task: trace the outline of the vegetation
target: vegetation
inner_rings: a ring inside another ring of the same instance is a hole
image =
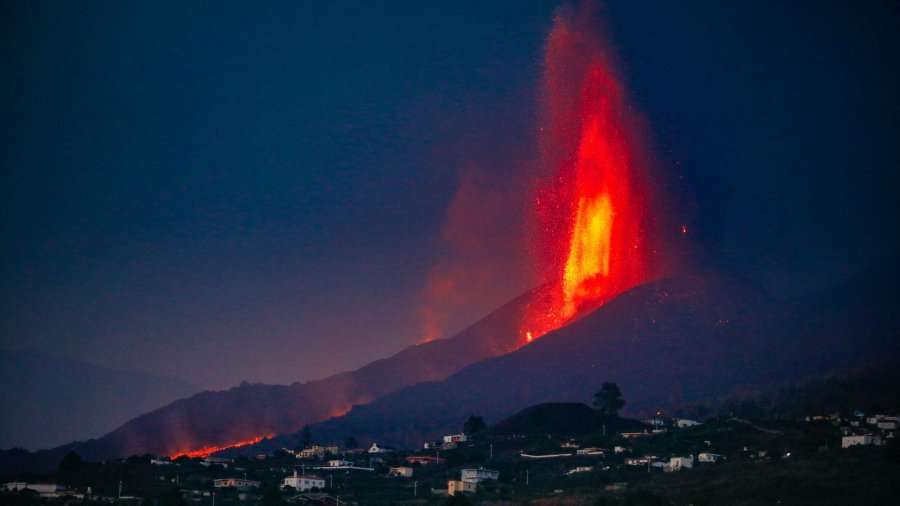
[[[625,406],[625,401],[617,383],[606,382],[602,384],[600,391],[594,394],[593,403],[594,407],[606,418],[617,418],[619,411]]]

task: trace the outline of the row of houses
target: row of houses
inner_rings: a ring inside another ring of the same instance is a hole
[[[841,447],[845,449],[856,446],[881,446],[889,440],[894,438],[900,426],[900,417],[881,414],[866,416],[860,412],[855,412],[851,417],[843,417],[839,415],[832,415],[826,418],[839,425],[842,433]],[[811,421],[823,418],[824,417],[812,417]]]

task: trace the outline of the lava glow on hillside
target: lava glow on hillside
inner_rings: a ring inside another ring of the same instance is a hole
[[[204,458],[220,451],[252,445],[260,442],[271,435],[266,436],[259,436],[225,445],[217,446],[207,446],[193,450],[176,452],[170,455],[170,459],[174,460],[181,457],[196,458]]]
[[[543,89],[543,123],[540,128],[542,161],[549,175],[539,183],[536,193],[536,208],[540,229],[536,232],[537,245],[534,251],[540,273],[550,278],[551,288],[547,294],[532,303],[525,314],[520,331],[525,341],[530,341],[569,322],[581,312],[598,307],[611,298],[647,279],[646,258],[648,245],[644,240],[646,194],[641,187],[642,155],[637,116],[629,107],[607,49],[597,31],[591,6],[587,4],[577,11],[564,10],[557,15],[545,47]]]

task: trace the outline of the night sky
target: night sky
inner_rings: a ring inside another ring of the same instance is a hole
[[[535,162],[542,46],[559,2],[225,2],[4,2],[2,6],[3,218],[0,281],[1,349],[34,349],[107,366],[177,377],[204,388],[226,388],[242,381],[291,383],[354,368],[430,337],[450,335],[541,280],[530,268],[526,219]],[[898,247],[898,140],[900,136],[898,9],[897,2],[615,2],[606,4],[603,16],[633,105],[644,115],[658,169],[665,173],[695,245],[695,259],[757,280],[776,297],[790,298],[828,287],[873,264],[893,259]]]

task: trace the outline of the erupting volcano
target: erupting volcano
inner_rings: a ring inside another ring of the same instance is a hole
[[[583,311],[594,309],[619,293],[648,280],[646,231],[644,225],[648,199],[641,186],[641,175],[645,169],[638,127],[639,119],[630,108],[606,47],[597,33],[590,6],[577,11],[564,11],[557,15],[545,49],[543,88],[543,124],[540,130],[542,163],[550,175],[541,181],[536,191],[536,209],[540,228],[535,235],[538,243],[535,248],[539,275],[549,277],[550,290],[530,305],[524,317],[521,332],[527,342],[566,324]]]

